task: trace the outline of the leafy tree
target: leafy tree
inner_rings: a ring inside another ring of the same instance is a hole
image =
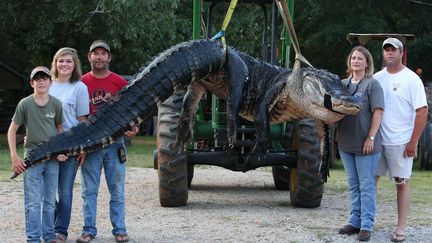
[[[270,15],[271,8],[263,10],[259,4],[243,4],[239,2],[236,7],[226,31],[226,40],[227,44],[251,55],[260,58],[263,56],[262,49],[262,42],[264,27],[263,20],[264,22],[264,10]],[[220,31],[225,18],[229,3],[222,4],[217,4],[214,9],[212,14],[210,34],[205,28],[203,37],[211,37]],[[207,18],[207,13],[202,16]],[[210,6],[206,5],[206,10]]]
[[[414,68],[418,66],[431,67],[432,62],[430,51],[431,46],[430,19],[428,13],[432,8],[423,6],[410,1],[401,0],[397,1],[391,0],[371,0],[367,1],[335,0],[317,1],[310,0],[306,1],[297,1],[295,8],[295,22],[300,44],[305,56],[317,67],[326,68],[343,76],[346,68],[345,59],[352,47],[346,40],[346,34],[351,33],[397,33],[414,34],[418,37],[415,43],[408,43],[408,66]],[[373,53],[377,71],[380,67],[381,61],[381,42],[372,42],[366,46]]]
[[[178,0],[94,0],[86,1],[64,0],[57,1],[45,0],[19,1],[4,0],[0,8],[0,30],[3,36],[0,41],[3,47],[0,52],[1,61],[15,68],[20,72],[27,73],[36,65],[50,65],[54,53],[61,47],[68,46],[76,48],[80,56],[84,70],[89,70],[87,59],[88,48],[94,39],[104,39],[111,44],[114,59],[112,63],[112,69],[120,73],[129,73],[134,72],[146,62],[153,55],[173,44],[190,38],[191,28],[190,20],[179,18],[186,11],[182,9],[185,5]]]
[[[112,70],[122,74],[133,74],[156,54],[174,44],[191,39],[192,25],[192,0],[90,0],[86,1],[66,0],[29,0],[25,1],[3,0],[0,6],[0,32],[2,36],[0,40],[0,61],[15,68],[20,73],[27,74],[36,65],[50,65],[53,54],[61,47],[68,46],[77,48],[85,71],[89,70],[87,55],[89,45],[96,39],[104,39],[111,44],[113,55]],[[304,0],[295,2],[294,21],[302,53],[315,67],[328,69],[340,75],[344,75],[346,56],[352,47],[346,40],[346,35],[351,32],[364,33],[411,33],[417,35],[417,41],[408,45],[408,66],[412,68],[419,66],[423,67],[426,76],[431,76],[432,59],[430,50],[432,45],[431,23],[429,15],[432,7],[407,0],[372,0],[364,1],[342,0]],[[262,57],[263,16],[261,7],[257,5],[243,4],[240,0],[226,34],[228,44],[255,57]],[[219,4],[215,9],[210,33],[204,33],[204,36],[212,36],[218,32],[225,16],[228,4]],[[367,46],[373,54],[378,69],[381,59],[380,43],[376,42]],[[205,21],[208,3],[204,2],[203,19]],[[266,5],[269,16],[272,5]]]

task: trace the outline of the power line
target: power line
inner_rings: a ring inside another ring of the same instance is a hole
[[[432,3],[426,3],[421,1],[413,0],[407,0],[410,2],[420,4],[431,6],[432,6]]]

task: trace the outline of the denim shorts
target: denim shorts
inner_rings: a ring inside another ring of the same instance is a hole
[[[404,157],[403,154],[407,145],[405,144],[401,145],[382,145],[382,155],[381,159],[378,164],[376,170],[376,176],[385,176],[389,174],[392,179],[397,177],[405,179],[409,179],[411,175],[412,171],[413,161],[413,157]]]

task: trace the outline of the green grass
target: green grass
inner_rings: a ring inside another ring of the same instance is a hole
[[[11,163],[10,154],[8,146],[6,134],[0,134],[0,171],[6,171],[10,173],[11,173]],[[17,148],[20,155],[23,155],[23,151],[22,146],[18,146]]]
[[[427,204],[432,205],[432,194],[424,192],[431,192],[432,171],[427,171],[413,170],[412,176],[410,182],[411,196],[412,200],[411,203]],[[336,194],[343,193],[348,193],[348,189],[346,177],[343,169],[332,169],[330,172],[330,176],[326,185],[325,184],[326,188],[332,188],[325,193],[332,193]],[[395,183],[387,177],[382,177],[379,182],[378,195],[381,201],[390,202],[395,201]]]
[[[156,137],[152,136],[136,136],[132,138],[131,145],[127,145],[127,166],[134,167],[138,167],[153,168],[154,162],[153,154],[156,147]]]

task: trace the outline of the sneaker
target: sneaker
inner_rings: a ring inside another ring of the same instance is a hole
[[[360,230],[359,228],[356,228],[348,224],[349,225],[346,225],[338,230],[339,235],[340,234],[349,235],[357,234],[361,231]]]
[[[360,231],[356,239],[363,242],[369,241],[371,237],[371,231],[364,230],[360,230]]]
[[[92,241],[95,237],[94,235],[87,233],[85,233],[83,234],[77,238],[76,242],[81,243],[88,243]]]

